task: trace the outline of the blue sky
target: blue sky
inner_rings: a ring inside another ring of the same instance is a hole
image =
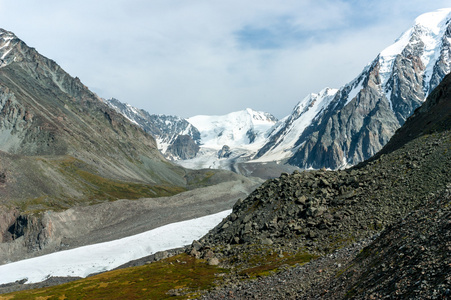
[[[136,0],[59,1],[55,0],[37,1],[28,0],[14,1],[0,1],[0,27],[11,31],[42,54],[54,60],[73,76],[78,76],[82,82],[103,98],[113,97],[153,113],[178,115],[184,117],[202,114],[224,114],[249,107],[258,110],[269,112],[280,118],[290,113],[294,106],[309,93],[318,92],[325,87],[338,88],[358,75],[367,63],[411,26],[415,18],[420,14],[450,5],[449,1],[387,0],[374,1],[340,0],[299,1],[291,0],[280,1],[250,0],[245,1],[159,0],[148,1]]]

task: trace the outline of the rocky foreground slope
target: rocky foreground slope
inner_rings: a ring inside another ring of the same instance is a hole
[[[225,297],[274,299],[281,298],[310,298],[353,297],[365,299],[371,296],[375,299],[389,295],[400,298],[406,297],[439,299],[449,293],[450,267],[449,262],[450,206],[449,191],[443,192],[450,183],[451,157],[451,76],[447,76],[440,86],[431,94],[424,106],[416,111],[377,158],[343,171],[320,171],[286,174],[277,179],[268,181],[246,198],[235,205],[232,214],[201,240],[193,244],[189,251],[193,255],[201,257],[206,255],[215,256],[236,270],[236,277],[232,276],[230,286],[204,297],[214,299]],[[311,265],[284,272],[251,282],[241,283],[236,279],[251,274],[248,267],[261,268],[274,253],[288,259],[301,254],[324,257]],[[383,228],[382,234],[351,263],[351,258]],[[292,284],[283,284],[288,279]]]

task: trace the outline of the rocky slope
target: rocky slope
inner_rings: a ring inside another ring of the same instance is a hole
[[[331,299],[341,299],[345,298],[360,299],[377,299],[383,297],[387,297],[403,299],[451,299],[451,258],[449,254],[451,250],[451,184],[446,191],[432,198],[426,207],[411,213],[404,219],[391,226],[386,230],[373,242],[359,253],[354,260],[345,265],[335,278],[331,278],[327,285],[309,292],[311,297],[323,297]]]
[[[448,175],[451,169],[451,76],[448,75],[439,87],[435,89],[422,108],[416,110],[377,158],[343,171],[328,171],[324,170],[286,174],[277,179],[269,180],[244,200],[235,205],[232,214],[201,240],[193,244],[188,252],[199,257],[210,255],[222,259],[224,264],[234,268],[238,277],[231,277],[232,282],[267,263],[263,260],[251,260],[252,256],[271,258],[270,253],[278,253],[287,260],[301,254],[317,255],[327,257],[342,257],[342,249],[349,249],[349,253],[357,254],[355,242],[365,245],[374,234],[385,228],[382,234],[353,263],[347,259],[326,263],[317,262],[326,269],[316,269],[320,276],[300,272],[289,289],[278,289],[271,285],[265,285],[261,282],[277,283],[277,278],[287,278],[285,273],[251,283],[237,283],[207,297],[213,299],[222,296],[232,295],[239,298],[261,297],[265,299],[272,299],[280,297],[299,298],[310,296],[319,298],[337,295],[366,298],[372,295],[375,299],[389,295],[396,297],[407,296],[419,299],[427,296],[436,300],[444,295],[449,274],[447,259],[449,227],[449,192],[441,194],[450,183]],[[421,229],[421,235],[409,226],[423,213],[425,217],[414,228]],[[329,293],[327,285],[329,278],[334,291]],[[414,272],[408,271],[410,266],[415,266]]]
[[[100,185],[93,182],[124,181],[152,185],[185,186],[184,170],[167,162],[159,153],[154,139],[138,127],[132,124],[121,115],[112,110],[82,84],[78,78],[73,78],[63,70],[53,61],[42,56],[34,49],[29,47],[10,32],[1,29],[0,37],[2,64],[0,70],[0,171],[3,175],[2,191],[0,201],[4,203],[11,201],[27,202],[48,197],[60,199],[66,198],[75,199],[88,198],[94,194]]]

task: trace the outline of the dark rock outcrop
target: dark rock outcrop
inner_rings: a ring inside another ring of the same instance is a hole
[[[173,157],[177,159],[190,159],[194,158],[199,151],[200,147],[196,143],[191,136],[187,135],[178,135],[172,144],[168,146],[166,153],[167,156]]]
[[[218,157],[219,159],[224,158],[229,158],[232,153],[230,147],[226,145],[225,144],[219,152],[218,150]]]

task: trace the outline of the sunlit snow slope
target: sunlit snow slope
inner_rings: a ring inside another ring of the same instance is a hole
[[[192,117],[186,120],[199,130],[200,134],[200,144],[201,148],[198,154],[195,158],[189,160],[177,161],[180,165],[191,168],[220,168],[229,169],[231,164],[238,159],[242,159],[247,160],[257,152],[262,147],[265,142],[270,130],[276,123],[276,118],[268,113],[255,111],[249,108],[245,110],[231,113],[221,116],[209,116],[201,115]]]

